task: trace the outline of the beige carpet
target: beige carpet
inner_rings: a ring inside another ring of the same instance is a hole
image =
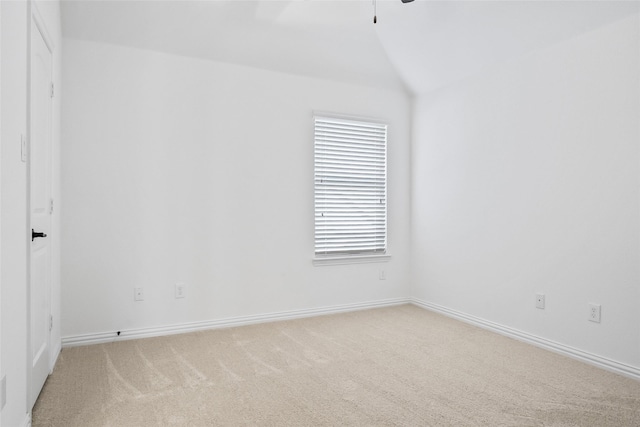
[[[395,307],[227,329],[64,349],[32,413],[34,426],[202,426],[223,425],[294,426],[351,425],[374,426],[640,426],[640,383],[410,305]]]

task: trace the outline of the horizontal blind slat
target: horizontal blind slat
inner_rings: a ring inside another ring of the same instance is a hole
[[[340,121],[328,120],[316,117],[316,123],[317,127],[321,128],[342,129],[359,129],[367,131],[376,131],[380,132],[386,129],[386,125],[366,122],[360,122],[354,121],[344,122]]]

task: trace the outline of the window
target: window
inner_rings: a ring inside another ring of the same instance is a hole
[[[386,180],[386,161],[387,125],[363,121],[315,116],[314,138],[315,224],[315,257],[333,257],[381,255],[386,254],[387,236]]]

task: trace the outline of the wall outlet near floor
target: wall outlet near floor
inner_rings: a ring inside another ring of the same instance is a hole
[[[176,283],[175,286],[175,297],[176,299],[181,298],[185,298],[186,286],[184,283]]]
[[[589,306],[589,315],[588,320],[593,322],[600,323],[601,319],[601,305],[597,304],[590,303]]]
[[[385,270],[379,270],[379,280],[386,280],[386,274]]]
[[[143,301],[144,299],[144,288],[140,287],[136,287],[138,288],[134,288],[134,300],[137,301]]]
[[[544,309],[545,307],[545,295],[543,294],[536,294],[536,308],[540,309]]]

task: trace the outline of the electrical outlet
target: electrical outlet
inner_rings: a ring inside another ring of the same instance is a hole
[[[185,297],[186,285],[183,283],[176,283],[175,286],[175,297],[176,299]]]
[[[589,306],[589,315],[588,320],[593,322],[600,323],[601,319],[601,305],[597,304],[590,303]]]
[[[143,301],[144,299],[144,289],[141,287],[136,287],[138,288],[134,288],[134,300],[137,301]]]
[[[540,309],[544,309],[545,307],[545,295],[543,294],[536,294],[536,308]]]
[[[386,280],[386,274],[385,270],[379,270],[379,280]]]

